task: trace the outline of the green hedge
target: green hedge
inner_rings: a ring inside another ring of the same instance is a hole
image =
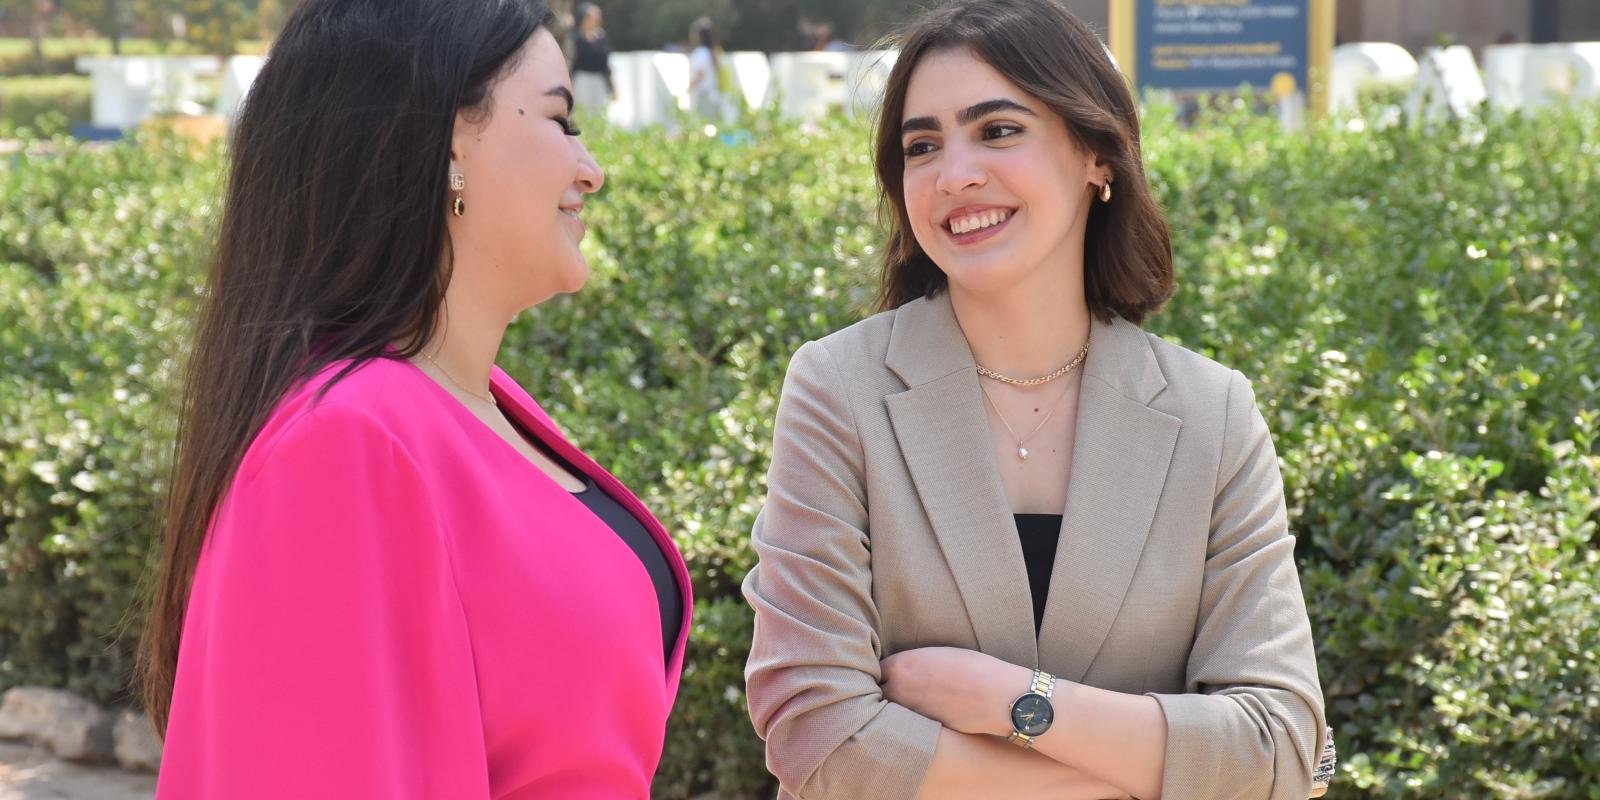
[[[85,55],[112,55],[110,39],[98,37],[50,37],[43,41],[43,63],[35,59],[31,42],[25,38],[0,38],[0,77],[32,75],[68,75],[76,73],[76,58]],[[196,55],[205,54],[203,50],[188,42],[176,40],[159,40],[144,38],[132,38],[121,41],[121,55]],[[267,43],[260,40],[244,40],[238,43],[237,52],[258,54],[266,52]]]
[[[1263,120],[1223,114],[1181,129],[1162,108],[1150,111],[1145,147],[1153,181],[1172,221],[1182,287],[1151,328],[1250,374],[1277,439],[1328,701],[1343,755],[1338,797],[1600,797],[1600,563],[1594,533],[1600,509],[1599,382],[1600,222],[1592,210],[1600,110],[1590,108],[1432,128],[1333,125],[1287,137]],[[762,499],[776,393],[789,355],[802,343],[860,318],[871,295],[876,228],[867,129],[849,124],[790,125],[759,117],[731,136],[591,133],[609,182],[590,207],[591,285],[520,319],[509,333],[501,360],[571,433],[667,518],[693,565],[699,601],[690,657],[655,794],[765,795],[772,788],[743,708],[742,667],[751,622],[736,585],[752,561],[745,537]],[[172,367],[196,300],[196,271],[215,221],[220,159],[195,160],[171,139],[147,138],[111,148],[15,159],[0,169],[0,359],[0,686],[25,682],[72,686],[104,700],[121,700],[136,623],[128,614],[145,561],[170,425]]]
[[[0,38],[0,76],[45,75],[75,74],[76,70],[76,58],[85,55],[108,55],[112,53],[109,39],[88,37],[48,37],[43,42],[43,63],[35,58],[31,42],[25,38]],[[158,42],[147,39],[130,39],[123,42],[122,52],[129,55],[156,54],[164,51]]]
[[[35,127],[64,122],[68,125],[90,121],[91,115],[92,81],[88,76],[60,75],[61,76],[0,78],[0,128]],[[46,120],[47,114],[58,114],[62,119],[51,122]]]

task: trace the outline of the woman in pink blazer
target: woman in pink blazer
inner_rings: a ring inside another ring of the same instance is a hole
[[[493,363],[505,330],[516,314],[584,284],[582,200],[605,180],[572,126],[570,80],[543,6],[530,0],[309,0],[298,8],[275,44],[238,121],[226,210],[189,370],[164,536],[163,562],[145,635],[142,671],[147,707],[166,738],[159,798],[647,798],[679,678],[692,605],[689,574],[670,537],[632,493],[561,434],[544,410]]]

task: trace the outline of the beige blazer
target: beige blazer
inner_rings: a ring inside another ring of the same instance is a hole
[[[1325,724],[1323,702],[1273,443],[1244,376],[1120,321],[1096,326],[1082,382],[1070,484],[1041,632],[1035,637],[1031,597],[1016,526],[1002,487],[971,354],[946,294],[875,316],[797,350],[789,367],[777,416],[768,498],[752,534],[759,562],[742,587],[755,612],[754,640],[746,671],[749,711],[786,798],[911,799],[919,788],[939,737],[939,723],[883,699],[879,661],[901,650],[938,645],[969,648],[1091,686],[1155,697],[1169,724],[1162,795],[1168,800],[1236,798],[1306,800]],[[1056,725],[1073,725],[1071,708],[1060,708]]]

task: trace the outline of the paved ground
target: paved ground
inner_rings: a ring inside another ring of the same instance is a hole
[[[110,767],[92,767],[62,762],[47,751],[24,744],[0,741],[0,800],[153,800],[156,782],[155,774],[133,773]],[[724,800],[718,794],[708,793],[694,800]]]
[[[156,781],[153,774],[131,773],[109,767],[89,767],[61,762],[46,751],[23,744],[0,742],[0,800],[152,800]]]

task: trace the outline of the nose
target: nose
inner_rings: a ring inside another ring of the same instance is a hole
[[[581,141],[574,140],[578,150],[576,183],[580,191],[587,194],[597,192],[604,185],[605,177],[603,170]]]
[[[940,167],[935,186],[938,191],[944,194],[953,195],[972,188],[981,188],[987,182],[987,175],[972,150],[957,143],[950,143],[943,149]]]

